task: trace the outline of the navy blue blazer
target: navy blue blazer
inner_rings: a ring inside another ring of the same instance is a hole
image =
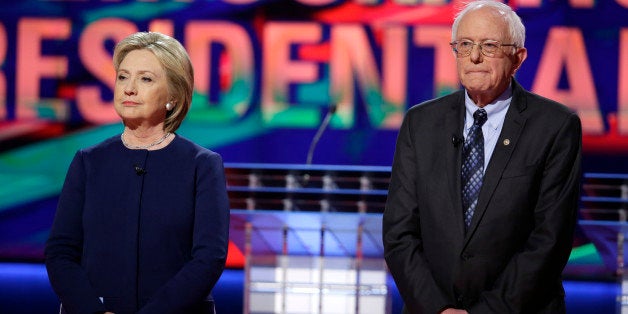
[[[219,155],[177,135],[169,145],[159,150],[131,150],[124,147],[118,135],[95,146],[77,152],[69,168],[59,201],[50,235],[45,248],[46,266],[51,284],[68,313],[90,313],[108,311],[118,314],[131,313],[213,313],[210,293],[223,271],[227,255],[229,224],[229,206],[222,160]]]
[[[565,308],[561,274],[570,254],[577,215],[581,173],[581,127],[579,117],[567,107],[524,90],[517,82],[513,81],[513,95],[497,144],[486,169],[474,216],[469,229],[465,234],[460,186],[461,146],[456,139],[461,138],[464,118],[464,90],[413,107],[406,114],[398,135],[387,202],[383,219],[383,238],[386,260],[408,311],[412,313],[437,313],[447,307],[466,309],[471,313],[565,313]]]

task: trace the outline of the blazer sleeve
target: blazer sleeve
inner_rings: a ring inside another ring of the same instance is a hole
[[[383,239],[385,260],[406,306],[410,313],[436,313],[452,305],[454,300],[448,300],[447,296],[439,287],[433,277],[423,253],[423,245],[418,214],[420,203],[416,194],[416,183],[422,178],[417,178],[416,151],[412,138],[413,132],[411,126],[410,115],[406,114],[398,135],[395,151],[389,188],[383,219]]]
[[[87,275],[81,265],[81,261],[83,250],[83,233],[82,222],[85,186],[85,172],[82,152],[78,151],[75,155],[71,163],[62,189],[50,234],[45,247],[45,263],[52,288],[59,297],[67,313],[93,313],[102,312],[106,310],[90,283]]]
[[[210,152],[201,156],[198,164],[196,184],[192,258],[178,273],[159,289],[146,305],[142,307],[138,313],[179,313],[187,311],[198,304],[199,300],[205,300],[208,296],[224,270],[227,254],[228,245],[230,213],[222,158],[216,153]]]
[[[573,112],[564,122],[553,141],[550,151],[545,160],[539,187],[539,197],[534,209],[534,227],[523,249],[512,257],[491,289],[482,293],[479,302],[468,311],[472,313],[516,313],[535,312],[535,309],[526,308],[532,304],[544,304],[538,300],[550,300],[561,296],[556,295],[556,285],[560,282],[562,272],[568,260],[571,251],[574,231],[577,220],[577,213],[580,191],[581,167],[581,129],[580,118]]]

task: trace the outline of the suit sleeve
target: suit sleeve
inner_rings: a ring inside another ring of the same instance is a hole
[[[223,272],[227,255],[229,231],[229,206],[222,158],[217,153],[210,153],[202,156],[197,170],[193,240],[192,259],[151,298],[150,302],[143,306],[139,313],[172,313],[193,312],[191,307],[198,304],[199,300],[204,300],[208,296]]]
[[[574,231],[577,220],[577,213],[580,189],[581,169],[581,125],[577,114],[571,114],[563,123],[555,138],[544,163],[544,167],[540,181],[538,201],[534,207],[534,227],[523,249],[511,259],[491,289],[482,293],[480,301],[468,311],[472,313],[516,313],[535,312],[535,309],[527,308],[530,304],[540,304],[538,300],[550,300],[556,297],[556,283],[560,282],[562,272],[568,260],[571,251]]]
[[[71,162],[59,200],[52,227],[45,249],[45,262],[51,286],[60,299],[67,313],[93,313],[102,312],[106,310],[90,283],[87,275],[81,265],[81,260],[83,252],[83,233],[82,222],[85,186],[85,172],[82,154],[79,150]]]
[[[406,306],[410,313],[436,313],[453,304],[453,300],[448,300],[445,294],[440,290],[433,277],[423,254],[423,249],[419,219],[419,203],[416,193],[416,182],[422,178],[417,178],[416,160],[416,148],[412,139],[410,115],[407,114],[401,126],[397,140],[387,200],[383,217],[383,239],[385,260]]]

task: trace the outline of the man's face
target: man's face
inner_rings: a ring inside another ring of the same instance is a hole
[[[479,45],[474,45],[469,56],[456,57],[458,74],[462,84],[476,104],[483,106],[492,101],[502,93],[509,85],[512,77],[527,55],[525,48],[517,48],[509,46],[505,46],[498,49],[494,56],[488,57],[481,53]],[[494,9],[484,7],[467,13],[460,21],[455,39],[456,41],[469,40],[477,44],[487,41],[496,41],[502,44],[513,44],[512,40],[508,34],[508,27],[503,17]]]

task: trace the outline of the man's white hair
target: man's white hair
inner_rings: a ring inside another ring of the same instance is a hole
[[[507,5],[498,1],[488,0],[479,0],[468,3],[455,17],[452,27],[452,42],[456,39],[457,32],[459,23],[463,16],[465,16],[468,12],[485,7],[489,7],[500,13],[503,17],[508,27],[508,33],[512,42],[518,47],[524,47],[525,41],[525,28],[519,16]]]

